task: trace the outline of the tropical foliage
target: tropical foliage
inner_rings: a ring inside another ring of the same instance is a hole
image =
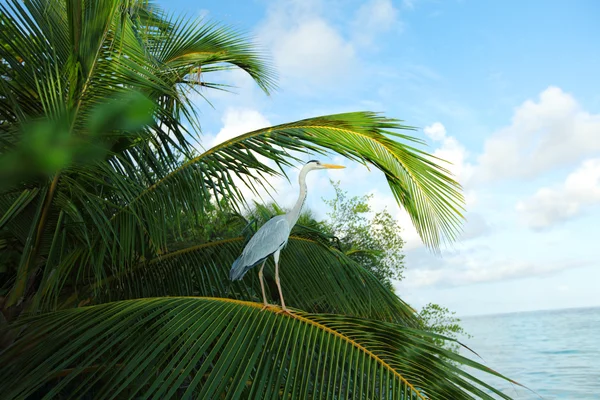
[[[433,303],[427,303],[419,312],[419,316],[428,331],[447,337],[456,338],[473,337],[460,325],[461,319],[456,316],[456,312],[450,310],[446,307]],[[460,351],[461,347],[459,343],[446,341],[442,339],[436,338],[433,340],[436,345],[445,347],[456,352]]]
[[[402,272],[405,268],[403,250],[404,241],[401,236],[402,229],[387,209],[377,212],[373,212],[370,202],[372,195],[349,196],[347,191],[343,190],[338,182],[331,181],[336,197],[323,200],[326,206],[327,220],[318,220],[310,209],[304,209],[293,231],[295,236],[307,235],[327,246],[338,250],[372,274],[387,288],[394,291],[392,280],[403,280]],[[252,227],[261,225],[274,216],[285,213],[277,204],[273,203],[268,206],[257,204],[245,216],[222,207],[200,217],[205,221],[201,227],[190,230],[186,236],[195,236],[197,241],[206,240],[207,235],[216,235],[221,239],[225,237],[234,238],[241,231],[253,232]],[[448,338],[457,339],[470,336],[460,325],[460,318],[446,307],[433,303],[428,303],[417,313],[423,328],[445,338],[436,337],[430,339],[437,345],[459,353],[461,347],[458,342],[445,340]],[[267,277],[267,282],[274,284],[272,280]]]
[[[352,259],[375,275],[386,287],[393,291],[392,279],[401,280],[404,267],[404,256],[402,250],[404,242],[401,236],[401,229],[387,209],[374,213],[369,203],[372,198],[372,194],[349,197],[347,192],[342,189],[338,183],[332,182],[336,196],[332,199],[324,199],[328,209],[328,220],[324,222],[324,228],[338,239],[340,249]],[[374,216],[370,217],[371,212]]]
[[[316,229],[320,229],[329,234],[333,241],[332,245],[336,246],[348,256],[370,272],[389,289],[393,290],[392,280],[402,280],[405,267],[403,251],[404,242],[401,235],[402,229],[387,209],[374,213],[370,204],[373,194],[351,197],[340,187],[339,183],[332,182],[335,192],[335,197],[331,199],[323,199],[328,207],[328,220],[319,222],[310,220],[310,216],[305,217],[304,224],[308,224]],[[460,320],[454,312],[443,306],[433,303],[428,303],[417,313],[423,325],[427,331],[455,339],[466,337],[471,337],[460,325]],[[459,343],[436,338],[433,341],[438,345],[449,349],[458,353],[461,347]]]
[[[226,272],[244,244],[244,238],[216,239],[213,234],[184,248],[184,216],[201,215],[219,203],[237,210],[244,204],[243,187],[269,189],[267,178],[298,162],[297,152],[335,153],[381,170],[399,204],[407,210],[425,243],[434,250],[459,232],[463,200],[459,186],[435,159],[415,147],[422,141],[403,132],[410,128],[377,114],[362,112],[317,117],[250,132],[198,154],[192,153],[201,128],[190,93],[206,96],[209,90],[224,88],[224,83],[210,81],[216,71],[238,68],[248,73],[267,94],[274,88],[273,73],[258,47],[244,35],[222,25],[168,15],[149,2],[133,0],[8,0],[0,4],[0,161],[3,173],[0,197],[1,318],[0,392],[5,399],[33,397],[146,398],[383,398],[490,398],[490,391],[505,397],[457,365],[495,372],[433,344],[428,338],[443,338],[421,330],[416,313],[353,259],[321,241],[311,230],[295,232],[282,256],[282,284],[294,314],[282,315],[274,308],[260,312],[260,289],[255,273],[241,282],[229,283]]]

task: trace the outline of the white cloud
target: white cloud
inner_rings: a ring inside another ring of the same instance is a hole
[[[473,168],[466,160],[468,154],[465,148],[460,144],[456,138],[450,137],[445,139],[444,140],[442,146],[434,151],[433,155],[443,160],[447,161],[450,165],[442,163],[442,166],[450,171],[454,176],[463,186],[467,185],[472,175]]]
[[[593,205],[600,204],[600,158],[585,160],[576,171],[570,174],[562,184],[552,187],[541,188],[532,196],[518,203],[516,207],[526,224],[533,229],[544,229],[577,216]]]
[[[226,90],[201,89],[202,95],[194,93],[192,97],[195,104],[201,111],[207,104],[207,98],[209,99],[212,106],[206,111],[209,113],[220,113],[220,110],[249,108],[256,109],[264,108],[272,100],[260,88],[248,73],[240,69],[235,69],[231,70],[211,72],[204,77],[205,81],[221,83],[227,86]],[[201,96],[208,96],[206,98]]]
[[[591,114],[583,110],[572,96],[556,87],[550,87],[541,93],[537,101],[529,100],[517,108],[513,116],[511,125],[499,131],[486,141],[483,152],[478,159],[479,165],[476,177],[477,181],[491,181],[514,178],[531,178],[557,167],[568,165],[578,161],[583,157],[596,154],[600,151],[600,114]]]
[[[286,1],[273,3],[268,12],[267,18],[259,30],[259,40],[271,49],[274,60],[284,81],[288,79],[293,80],[296,85],[301,87],[307,83],[316,84],[322,84],[348,75],[354,68],[356,61],[354,45],[343,37],[341,33],[324,18],[320,14],[319,4],[315,2]]]
[[[424,128],[424,133],[435,142],[439,142],[440,146],[431,154],[447,162],[441,162],[440,165],[450,171],[453,175],[463,186],[467,186],[473,174],[473,166],[466,161],[468,153],[464,146],[453,136],[448,136],[444,125],[440,122],[436,122]],[[474,193],[469,195],[473,197]]]
[[[399,30],[403,26],[399,23],[398,16],[398,11],[394,6],[391,0],[370,0],[360,6],[356,12],[354,23],[354,36],[356,41],[362,45],[370,45],[376,35],[389,31],[396,26]]]
[[[270,3],[266,17],[257,30],[259,42],[269,48],[281,78],[280,85],[299,91],[307,91],[318,86],[321,92],[325,86],[334,87],[338,90],[340,86],[350,82],[355,86],[357,79],[363,78],[360,55],[365,51],[374,49],[375,38],[381,35],[401,32],[403,25],[398,17],[399,13],[392,0],[368,0],[360,5],[351,18],[331,18],[342,11],[339,4],[317,0],[285,0]]]
[[[424,133],[433,140],[435,141],[439,141],[444,139],[446,135],[446,131],[445,127],[442,123],[438,122],[436,122],[431,125],[424,128]]]
[[[480,237],[487,234],[491,232],[491,227],[483,216],[482,214],[474,212],[467,211],[466,216],[466,221],[463,227],[463,231],[459,238],[459,241],[464,241]]]
[[[223,126],[219,132],[211,139],[209,148],[240,135],[255,130],[271,126],[271,124],[267,118],[259,112],[251,109],[237,108],[229,108],[224,112],[222,119]]]

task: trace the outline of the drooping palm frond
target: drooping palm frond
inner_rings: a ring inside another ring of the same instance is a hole
[[[484,384],[447,360],[448,356],[455,362],[499,376],[494,372],[470,360],[431,345],[422,333],[396,325],[332,315],[297,312],[290,316],[280,314],[274,309],[260,310],[261,304],[227,299],[186,297],[139,299],[55,312],[27,320],[27,333],[0,355],[0,389],[7,400],[43,393],[48,397],[55,397],[63,392],[71,397],[81,397],[91,393],[98,399],[121,397],[136,398],[212,398],[223,396],[230,398],[339,398],[448,399],[469,398],[492,399],[491,392],[503,398],[509,397]]]
[[[238,202],[245,201],[238,185],[243,184],[254,190],[258,187],[265,187],[265,176],[277,174],[283,166],[290,166],[296,159],[290,155],[290,151],[334,152],[355,161],[373,165],[383,172],[397,201],[409,214],[425,244],[436,250],[445,240],[452,241],[460,230],[464,200],[458,183],[452,178],[450,173],[424,152],[410,145],[422,143],[418,138],[397,132],[410,128],[397,121],[367,112],[357,112],[319,117],[271,127],[244,134],[216,146],[181,166],[140,194],[119,213],[127,213],[139,220],[144,220],[146,214],[164,213],[160,217],[169,218],[167,203],[171,205],[173,200],[169,193],[179,192],[176,209],[181,209],[214,195],[218,198],[225,197]],[[258,156],[274,161],[280,168],[275,170],[260,160]]]
[[[281,257],[282,268],[280,274],[282,284],[285,289],[286,303],[293,307],[315,313],[332,313],[400,323],[407,326],[418,327],[419,323],[414,311],[394,294],[383,286],[374,276],[340,252],[307,238],[291,236],[287,246]],[[230,267],[243,248],[243,238],[235,238],[193,246],[163,255],[143,263],[124,275],[111,277],[104,283],[94,284],[91,293],[85,292],[82,296],[97,292],[97,297],[91,301],[101,302],[135,298],[166,296],[188,296],[221,297],[250,301],[262,301],[260,285],[257,275],[258,268],[248,273],[243,281],[231,282],[228,275]],[[265,270],[268,296],[273,304],[279,302],[272,275],[273,269],[272,261],[269,261]],[[80,297],[76,301],[86,301],[85,297]]]
[[[30,202],[34,200],[40,189],[34,188],[32,189],[25,189],[21,192],[7,195],[0,197],[0,229],[9,223],[21,213],[28,206]]]
[[[147,50],[156,63],[161,66],[160,70],[175,83],[196,86],[219,88],[224,85],[205,81],[205,74],[235,68],[239,68],[247,72],[264,92],[268,93],[275,88],[274,72],[268,65],[266,52],[260,50],[258,45],[254,43],[244,34],[215,22],[208,22],[201,20],[167,17],[171,28],[167,35],[154,36],[150,34],[147,38]]]
[[[69,10],[50,0],[27,4],[24,13],[19,3],[8,2],[14,10],[5,9],[6,15],[16,18],[2,40],[13,45],[10,49],[21,48],[30,49],[19,62],[12,49],[3,54],[11,67],[6,70],[5,102],[8,120],[27,119],[45,113],[63,114],[64,103],[77,109],[71,126],[86,131],[96,102],[136,88],[158,102],[155,115],[157,123],[135,134],[125,130],[111,132],[109,148],[114,155],[102,163],[67,168],[49,178],[46,186],[49,191],[57,180],[48,203],[50,219],[56,221],[61,210],[65,215],[64,231],[76,241],[85,242],[89,252],[80,252],[77,247],[60,251],[67,256],[66,265],[85,265],[86,270],[77,274],[78,278],[100,280],[112,272],[133,267],[140,259],[164,251],[167,243],[162,221],[178,219],[182,213],[196,214],[202,211],[212,197],[225,198],[238,204],[244,201],[237,183],[254,188],[295,161],[288,151],[333,151],[355,160],[373,164],[384,172],[397,199],[408,210],[425,242],[436,249],[445,238],[452,238],[458,229],[462,199],[456,183],[439,167],[418,150],[391,139],[395,137],[411,142],[417,139],[396,132],[407,127],[371,113],[354,113],[315,118],[252,132],[219,145],[181,166],[177,165],[176,152],[190,149],[185,130],[178,121],[181,111],[191,119],[191,104],[186,96],[179,96],[177,76],[199,65],[235,65],[256,77],[266,89],[269,85],[269,71],[259,53],[241,36],[214,25],[203,26],[183,20],[169,20],[164,29],[143,29],[132,12],[123,13],[122,2],[108,0],[92,5],[73,2]],[[11,304],[22,296],[24,282],[35,268],[21,269],[18,289],[11,297]],[[51,247],[48,239],[38,247],[33,239],[36,257],[45,255],[40,249]],[[45,217],[37,224],[49,239],[55,232],[45,230]],[[259,159],[259,155],[275,161],[279,168],[272,168]],[[29,31],[36,32],[36,40],[30,43]],[[84,65],[79,70],[75,61],[81,57]],[[37,104],[35,109],[22,110],[28,104]],[[48,64],[38,71],[30,66]],[[91,223],[90,229],[81,229],[81,224]],[[13,96],[30,96],[16,102]],[[79,261],[72,261],[72,255],[79,255]],[[21,17],[29,12],[34,18]],[[222,52],[213,54],[220,47]]]

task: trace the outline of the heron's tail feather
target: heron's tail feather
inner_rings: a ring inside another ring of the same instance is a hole
[[[242,263],[242,256],[241,256],[236,259],[232,265],[229,276],[231,281],[239,280],[242,278],[246,271],[243,264]]]
[[[260,260],[257,262],[250,264],[245,260],[243,255],[242,255],[236,259],[232,265],[229,276],[231,281],[241,280],[248,270],[249,270],[259,263],[265,259]]]

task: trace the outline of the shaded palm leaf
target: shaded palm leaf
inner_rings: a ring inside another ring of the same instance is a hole
[[[97,131],[109,155],[91,163],[65,163],[40,179],[36,176],[18,180],[21,186],[24,182],[49,192],[37,219],[33,201],[23,212],[10,214],[14,225],[26,232],[20,240],[25,248],[8,306],[21,301],[49,256],[54,237],[61,238],[62,248],[57,250],[58,264],[65,255],[67,264],[86,267],[75,276],[86,279],[90,274],[100,279],[109,271],[136,264],[141,256],[155,253],[163,242],[155,239],[161,231],[162,222],[150,218],[145,226],[118,223],[112,216],[139,193],[174,169],[180,154],[190,154],[192,144],[183,120],[199,127],[194,115],[194,106],[181,85],[190,86],[186,75],[203,67],[203,75],[224,68],[239,68],[250,74],[266,92],[273,87],[272,72],[262,54],[250,40],[236,31],[214,24],[203,24],[186,19],[168,20],[154,5],[134,0],[64,1],[51,0],[25,1],[10,0],[0,4],[0,145],[0,158],[24,142],[26,127],[40,119],[57,128],[57,132],[69,138],[82,139]],[[139,130],[128,125],[132,118],[120,118],[121,124],[114,124],[111,116],[96,118],[99,105],[122,102],[122,96],[133,91],[140,92],[156,104],[152,123],[147,123]],[[55,224],[62,211],[65,219],[57,234]],[[202,55],[205,50],[216,53],[210,56]],[[82,243],[90,252],[80,251]],[[71,260],[71,255],[78,255],[78,260]],[[34,153],[30,160],[37,161]]]
[[[374,276],[340,252],[306,238],[291,236],[287,246],[281,256],[281,281],[285,291],[286,301],[291,306],[311,312],[340,314],[396,322],[415,327],[419,325],[414,311],[380,283]],[[105,285],[94,285],[100,302],[123,299],[162,296],[189,296],[228,297],[240,300],[262,301],[260,285],[257,275],[258,268],[248,273],[242,281],[231,282],[228,275],[230,267],[242,250],[243,237],[202,244],[163,255],[153,260],[143,263],[125,275],[108,279]],[[267,282],[267,292],[272,302],[277,302],[277,292],[272,275],[273,267],[271,260],[265,270]]]
[[[430,345],[422,333],[396,325],[338,316],[295,313],[291,316],[279,314],[273,309],[260,312],[261,304],[214,298],[156,298],[124,301],[56,312],[27,320],[27,333],[0,356],[0,389],[6,399],[22,398],[43,390],[48,398],[56,396],[64,389],[72,398],[91,393],[98,399],[122,396],[148,398],[213,398],[224,395],[228,398],[391,398],[396,399],[455,398],[493,398],[477,386],[482,384],[444,358],[451,357],[453,361],[494,374],[494,372],[470,360]],[[504,398],[509,398],[488,387],[494,393]]]

